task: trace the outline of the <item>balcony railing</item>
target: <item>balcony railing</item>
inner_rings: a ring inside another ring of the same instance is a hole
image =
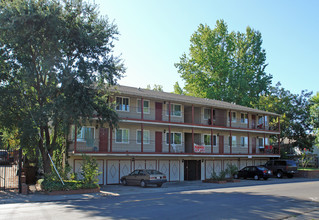
[[[159,142],[154,140],[144,141],[143,146],[136,139],[132,139],[125,141],[122,143],[117,143],[115,139],[112,140],[112,144],[108,143],[108,144],[104,146],[100,146],[98,138],[93,140],[88,140],[86,143],[85,141],[74,143],[73,141],[70,145],[69,149],[77,153],[139,153],[143,154],[147,153],[160,154],[227,154],[225,155],[232,154],[238,155],[247,154],[278,154],[279,152],[278,147],[273,145],[268,145],[259,147],[250,145],[232,144],[226,143],[222,146],[218,144],[211,146],[210,144],[197,141],[195,141],[194,145],[190,142],[177,142],[169,144],[165,141]]]
[[[279,130],[278,126],[270,126],[267,121],[260,124],[257,119],[251,119],[253,118],[246,119],[242,119],[239,117],[235,120],[230,121],[227,112],[223,110],[220,110],[221,114],[214,115],[213,119],[212,121],[210,116],[204,116],[202,111],[200,110],[195,111],[194,118],[191,112],[187,111],[183,111],[173,112],[169,115],[167,110],[163,107],[162,111],[158,112],[153,108],[148,108],[148,110],[143,112],[143,118],[141,113],[140,108],[132,107],[127,111],[117,111],[117,112],[122,120],[141,120],[161,122],[184,123],[189,124],[207,126],[228,127],[235,128],[250,129],[272,131],[277,131]]]

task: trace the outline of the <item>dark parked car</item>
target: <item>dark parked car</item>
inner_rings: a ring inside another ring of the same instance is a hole
[[[279,160],[272,160],[268,161],[265,165],[266,168],[272,171],[272,173],[278,178],[282,178],[284,174],[285,175],[289,178],[292,178],[295,173],[297,173],[297,165],[295,161],[291,160],[286,160],[283,159]]]
[[[5,150],[0,150],[0,164],[9,164],[9,155],[7,151]]]
[[[150,184],[155,184],[159,187],[161,187],[163,183],[167,182],[166,175],[156,170],[148,169],[141,169],[139,170],[134,170],[133,172],[126,176],[121,177],[121,183],[124,185],[140,185],[141,187],[145,187]]]
[[[252,178],[256,180],[258,180],[262,178],[265,180],[267,180],[272,172],[268,170],[268,169],[263,166],[247,166],[237,172],[234,176],[235,179],[242,178]]]

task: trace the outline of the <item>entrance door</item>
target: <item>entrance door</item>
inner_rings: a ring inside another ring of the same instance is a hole
[[[256,154],[256,139],[254,136],[252,139],[252,154]]]
[[[256,115],[252,115],[252,129],[256,129]]]
[[[155,152],[162,152],[162,132],[155,132]]]
[[[192,144],[192,133],[185,133],[185,153],[193,153],[193,150],[194,146]]]
[[[185,160],[184,163],[184,180],[200,180],[201,178],[201,161],[199,160]]]
[[[219,154],[224,154],[224,136],[219,136]]]
[[[108,150],[108,128],[100,128],[99,131],[99,152],[107,152]]]
[[[162,121],[162,110],[163,108],[162,103],[156,102],[155,105],[155,109],[156,107],[155,112],[155,120],[160,121]]]

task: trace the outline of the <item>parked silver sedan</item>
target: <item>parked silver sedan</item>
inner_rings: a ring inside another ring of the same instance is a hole
[[[139,170],[134,170],[133,172],[126,176],[121,177],[121,183],[124,185],[140,185],[141,187],[145,187],[150,184],[154,184],[158,186],[159,187],[161,187],[163,183],[167,182],[166,175],[156,170],[150,169],[137,169]]]

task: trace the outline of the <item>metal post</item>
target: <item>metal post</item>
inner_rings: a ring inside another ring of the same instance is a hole
[[[169,138],[168,136],[169,142],[169,154],[171,151],[171,127],[169,124]]]
[[[19,165],[18,170],[18,178],[19,176],[18,180],[19,188],[19,193],[23,192],[22,191],[21,175],[22,171],[21,173],[22,169],[22,149],[20,146],[19,152],[19,156],[18,167]]]
[[[75,130],[74,133],[75,131],[74,136],[74,153],[77,153],[77,126],[75,123],[74,127],[75,125]]]
[[[213,139],[214,141],[213,134],[213,129],[211,129],[211,154],[213,154]]]
[[[232,132],[230,130],[230,141],[229,139],[230,143],[229,142],[230,145],[230,154],[232,154]]]
[[[248,150],[247,154],[249,154],[250,150],[249,151],[250,145],[250,136],[249,132],[247,133],[248,137],[248,148],[247,146]]]
[[[144,130],[143,123],[141,123],[141,152],[143,152],[143,134]],[[141,98],[141,120],[143,120],[143,116],[144,112],[143,110],[144,106],[144,100],[145,99]]]
[[[194,153],[194,149],[195,145],[194,140],[194,128],[192,128],[192,153]]]
[[[141,152],[143,152],[143,144],[144,134],[143,136],[144,128],[143,123],[141,123]]]

